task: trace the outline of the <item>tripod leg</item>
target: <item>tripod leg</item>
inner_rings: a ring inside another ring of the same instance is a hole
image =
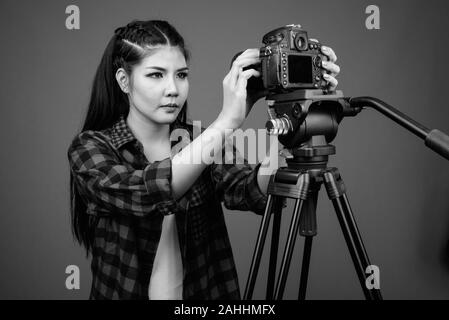
[[[332,202],[335,210],[346,242],[356,270],[362,289],[367,300],[382,300],[380,289],[368,289],[366,285],[365,270],[371,264],[358,229],[348,200],[346,196],[344,184],[337,169],[333,168],[324,173],[324,180],[328,195]]]
[[[266,300],[271,300],[273,299],[276,271],[277,258],[278,254],[279,239],[281,223],[281,212],[283,204],[284,198],[279,197],[275,197],[273,204],[273,211],[274,215],[272,229],[272,234],[270,254],[270,260],[269,265],[267,287],[266,296]]]
[[[300,235],[305,237],[303,256],[301,271],[298,300],[305,300],[308,278],[309,269],[311,254],[313,237],[317,234],[316,213],[317,202],[318,198],[318,194],[320,187],[320,183],[315,182],[311,184],[309,196],[308,200],[306,201],[300,217],[300,224],[301,230],[299,231]]]
[[[298,232],[300,223],[299,214],[302,211],[305,199],[297,199],[295,203],[295,207],[293,213],[289,231],[285,248],[281,264],[279,276],[275,293],[275,299],[278,300],[282,299],[288,274],[294,246]]]
[[[273,195],[269,194],[265,210],[259,230],[254,253],[253,256],[246,286],[243,299],[248,300],[252,298],[253,293],[258,271],[260,264],[261,256],[262,258],[263,249],[270,221],[271,214],[271,210],[273,203]]]
[[[277,284],[275,295],[275,300],[281,300],[283,296],[286,281],[289,269],[293,251],[296,238],[299,228],[299,214],[302,210],[305,200],[299,199],[295,201],[295,206],[289,231],[286,245],[280,269],[279,278]]]
[[[307,286],[308,274],[310,262],[311,252],[312,246],[313,236],[306,236],[305,239],[304,250],[302,264],[300,282],[299,292],[298,296],[298,300],[305,300]]]

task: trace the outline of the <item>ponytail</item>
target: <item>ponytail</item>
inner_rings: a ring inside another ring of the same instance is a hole
[[[115,53],[117,38],[115,34],[109,42],[105,50],[95,75],[90,100],[86,117],[82,131],[91,130],[102,130],[111,126],[119,119],[121,115],[127,116],[129,109],[129,105],[128,98],[125,93],[121,90],[116,80],[115,75],[118,68],[115,68],[117,58]]]

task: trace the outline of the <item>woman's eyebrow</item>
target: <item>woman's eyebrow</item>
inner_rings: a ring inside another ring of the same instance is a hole
[[[161,71],[167,71],[166,69],[161,67],[155,66],[149,66],[145,68],[148,69],[155,69]],[[183,67],[177,70],[178,71],[187,71],[190,69],[187,67]]]

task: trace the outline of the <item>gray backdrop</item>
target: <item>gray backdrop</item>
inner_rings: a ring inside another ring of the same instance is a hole
[[[73,136],[80,128],[85,112],[94,73],[104,49],[114,29],[134,19],[165,19],[173,23],[184,36],[192,53],[191,70],[190,117],[207,125],[215,119],[221,107],[223,80],[233,53],[246,48],[259,46],[264,33],[276,27],[291,23],[299,23],[313,36],[336,50],[342,71],[338,78],[342,89],[347,96],[371,95],[384,100],[425,125],[449,133],[449,111],[447,97],[448,4],[444,1],[289,1],[285,0],[229,1],[21,1],[1,0],[0,7],[1,71],[0,75],[1,119],[0,133],[3,143],[1,150],[0,299],[87,299],[91,282],[90,267],[82,249],[73,242],[69,222],[69,175],[66,151]],[[349,198],[372,263],[379,266],[381,288],[386,299],[449,299],[449,181],[449,163],[425,147],[420,140],[380,114],[367,109],[357,117],[344,119],[335,142],[338,154],[331,158],[330,165],[339,167],[348,189]],[[314,241],[309,282],[308,299],[364,299],[333,209],[323,189],[320,195],[318,214],[318,235]],[[226,217],[243,291],[261,217],[251,213],[226,211]],[[297,294],[302,238],[297,244],[285,298],[294,300]],[[263,128],[266,120],[266,105],[261,100],[249,116],[244,128]],[[79,5],[81,15],[81,30],[67,30],[65,8],[71,4]],[[81,272],[81,290],[67,290],[65,268],[69,265],[78,265]],[[365,9],[371,3],[380,7],[380,30],[367,30]],[[254,298],[264,298],[267,258],[265,254]],[[282,233],[284,239],[292,208],[291,202],[284,214]]]

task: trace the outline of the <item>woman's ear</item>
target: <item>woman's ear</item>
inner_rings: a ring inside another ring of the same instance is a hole
[[[129,85],[129,79],[128,75],[124,69],[123,68],[119,68],[116,72],[115,77],[116,75],[116,79],[122,91],[126,94],[127,94],[130,92]]]

